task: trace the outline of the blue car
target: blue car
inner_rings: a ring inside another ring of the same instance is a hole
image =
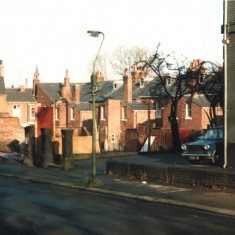
[[[219,126],[220,127],[211,128],[207,129],[205,134],[204,135],[204,136],[199,137],[197,141],[191,142],[186,143],[181,146],[182,152],[182,157],[185,157],[188,161],[188,162],[192,164],[196,164],[202,162],[210,162],[218,166],[222,167],[224,163],[224,135],[223,127]]]

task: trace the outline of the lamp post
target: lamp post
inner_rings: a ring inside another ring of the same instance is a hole
[[[100,51],[104,40],[104,34],[100,31],[92,30],[87,31],[87,33],[92,37],[98,37],[101,33],[102,37],[102,40],[97,54],[93,63],[93,69],[91,77],[92,96],[92,182],[94,183],[96,180],[96,107],[95,105],[96,93],[97,77],[95,73],[95,67],[99,54]]]

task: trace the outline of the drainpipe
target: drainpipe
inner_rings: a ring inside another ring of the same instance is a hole
[[[224,163],[223,168],[226,168],[227,166],[227,111],[228,113],[227,106],[227,35],[227,28],[228,24],[227,15],[227,1],[229,0],[224,0],[224,25],[223,23],[224,31],[223,43],[224,57],[224,95],[225,93],[224,98]]]

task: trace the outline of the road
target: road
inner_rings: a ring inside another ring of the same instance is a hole
[[[165,235],[170,234],[214,234],[212,235],[221,234],[235,234],[235,221],[234,217],[222,216],[191,209],[172,206],[162,204],[152,203],[100,194],[91,193],[86,191],[71,189],[45,184],[39,184],[13,179],[6,177],[0,177],[0,235],[53,235],[106,234],[110,235],[115,234],[141,235],[146,234],[150,235],[163,234]]]

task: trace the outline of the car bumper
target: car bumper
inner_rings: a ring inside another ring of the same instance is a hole
[[[206,157],[210,157],[212,156],[208,153],[202,154],[203,153],[198,154],[194,154],[190,153],[192,154],[188,153],[184,153],[180,154],[184,157],[191,156]]]
[[[212,160],[212,158],[211,154],[207,153],[194,154],[190,153],[185,153],[181,154],[181,156],[189,160]]]

